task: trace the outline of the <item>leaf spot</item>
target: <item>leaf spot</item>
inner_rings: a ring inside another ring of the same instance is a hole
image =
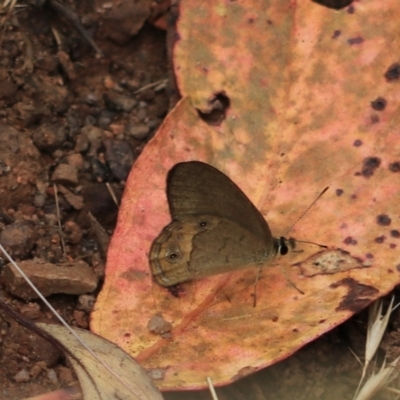
[[[361,172],[364,177],[369,178],[373,175],[376,170],[380,165],[381,164],[381,160],[377,157],[369,157],[365,159],[364,160],[362,170]]]
[[[341,189],[336,189],[336,194],[339,198],[343,193],[343,190]]]
[[[387,103],[386,99],[382,97],[379,97],[377,98],[371,102],[371,106],[374,110],[379,111],[380,111],[384,110],[387,104]]]
[[[389,81],[398,80],[400,77],[400,65],[399,63],[395,63],[391,65],[385,73],[384,75],[388,82]]]
[[[342,299],[341,303],[336,309],[336,311],[347,311],[356,312],[360,311],[366,307],[371,301],[371,297],[375,296],[379,292],[375,287],[363,284],[359,282],[352,278],[345,278],[329,286],[333,289],[339,288],[341,286],[346,286],[348,289],[347,293]]]
[[[345,243],[343,244],[350,245],[356,245],[357,243],[357,239],[356,241],[353,237],[349,236],[350,237],[346,237],[343,242]]]
[[[372,115],[371,115],[370,119],[372,124],[375,124],[379,122],[380,120],[379,116],[375,114],[374,114]]]
[[[352,45],[359,44],[363,43],[364,42],[364,38],[360,37],[354,37],[356,38],[351,38],[347,40],[348,44]]]
[[[380,236],[375,238],[375,242],[380,244],[384,242],[386,238],[384,235]]]
[[[391,219],[388,215],[384,214],[381,214],[376,217],[377,224],[381,226],[389,226],[391,223]]]
[[[389,170],[392,172],[396,172],[394,173],[400,172],[400,162],[398,161],[396,162],[392,162],[394,163],[389,164]]]
[[[390,233],[391,237],[396,238],[400,238],[400,232],[397,230],[391,230]]]

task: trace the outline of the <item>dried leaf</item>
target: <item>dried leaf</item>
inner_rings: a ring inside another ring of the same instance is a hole
[[[400,31],[396,18],[387,18],[400,12],[400,4],[394,0],[387,1],[384,8],[372,1],[352,4],[352,12],[331,10],[309,1],[285,1],[266,3],[260,0],[247,3],[229,2],[211,6],[201,1],[182,2],[178,24],[179,39],[174,48],[174,63],[178,85],[184,98],[168,116],[157,134],[147,145],[130,174],[121,206],[118,226],[109,249],[105,283],[92,316],[92,329],[118,344],[151,370],[161,389],[205,388],[208,375],[216,385],[226,384],[283,359],[387,293],[400,281],[398,262],[400,199],[397,180],[400,164],[397,128],[400,117],[397,85],[384,77],[393,62]],[[264,215],[275,236],[283,236],[326,185],[331,188],[289,233],[297,239],[318,242],[330,247],[324,252],[316,246],[301,244],[297,253],[292,253],[265,267],[258,282],[256,309],[252,300],[255,271],[251,270],[207,278],[185,285],[186,296],[176,299],[152,282],[148,264],[148,253],[152,241],[170,220],[165,193],[165,181],[168,170],[176,163],[187,160],[200,160],[210,163],[228,175],[248,196]],[[147,331],[148,320],[158,313],[173,326],[169,340]],[[203,116],[218,104],[223,112],[218,126]],[[286,271],[290,279],[305,295],[300,295],[287,281],[281,269]]]

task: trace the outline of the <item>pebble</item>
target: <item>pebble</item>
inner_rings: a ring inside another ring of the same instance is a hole
[[[80,242],[82,238],[83,234],[82,230],[78,224],[73,221],[67,221],[64,225],[64,229],[63,231],[66,237],[66,241],[69,243],[76,244]]]
[[[59,366],[58,369],[58,373],[60,381],[64,383],[64,384],[68,384],[74,382],[75,380],[75,378],[70,368]]]
[[[72,166],[73,166],[79,170],[81,170],[83,167],[84,160],[81,154],[79,153],[72,153],[67,156],[67,163]]]
[[[162,121],[161,119],[152,119],[147,122],[147,126],[151,129],[154,129],[159,127]]]
[[[14,380],[18,383],[29,382],[30,380],[30,376],[29,372],[25,369],[21,369],[14,377]]]
[[[33,202],[35,207],[40,208],[42,208],[44,206],[46,198],[46,195],[43,193],[37,193],[34,197]]]
[[[79,295],[77,307],[81,310],[85,312],[91,312],[95,301],[95,296],[86,294],[84,294],[80,296]]]
[[[150,131],[150,129],[148,125],[142,124],[130,124],[127,129],[127,134],[128,132],[129,136],[137,140],[142,140],[146,138]]]
[[[119,112],[121,111],[128,112],[132,111],[134,107],[138,104],[137,100],[117,93],[109,92],[103,96],[105,104],[109,110]]]
[[[39,129],[35,131],[32,138],[33,142],[37,148],[41,150],[50,152],[54,150],[63,145],[67,138],[66,133],[66,126],[63,124],[58,123],[54,124],[46,124],[42,125]]]
[[[140,121],[144,121],[147,117],[147,110],[146,108],[142,108],[140,109],[139,109],[137,113],[137,117]]]
[[[58,380],[56,372],[55,373],[54,369],[48,369],[47,372],[47,376],[50,381],[55,385],[59,383]]]
[[[61,293],[77,295],[92,292],[97,286],[97,279],[94,273],[87,263],[82,260],[57,265],[38,259],[20,261],[19,266],[36,286],[41,293],[46,297],[56,293]],[[8,263],[4,268],[2,275],[3,285],[8,292],[25,300],[31,300],[38,297],[15,268],[15,267]]]
[[[39,304],[33,302],[29,302],[29,303],[21,305],[19,310],[22,315],[27,318],[31,320],[39,318],[41,316],[41,312]]]
[[[52,181],[56,183],[59,183],[65,185],[77,185],[78,183],[78,172],[76,167],[71,165],[65,164],[59,164],[55,169],[52,176]]]
[[[106,149],[105,154],[105,159],[112,172],[117,179],[121,181],[125,181],[130,171],[133,164],[135,158],[132,149],[127,141],[113,140],[105,140],[104,143]]]
[[[98,106],[100,103],[100,98],[94,93],[88,93],[85,98],[84,100],[87,105],[92,106]]]
[[[78,134],[76,138],[75,148],[74,150],[79,153],[86,152],[89,148],[90,143],[88,138],[86,134],[81,134]]]
[[[78,327],[85,329],[89,328],[88,327],[88,324],[87,319],[84,312],[79,310],[74,310],[73,312],[73,316]]]
[[[6,226],[0,234],[0,242],[9,252],[12,257],[17,258],[24,258],[28,256],[33,248],[34,245],[37,238],[37,235],[33,227],[29,222],[23,221],[18,221]]]
[[[65,199],[73,208],[77,210],[81,210],[84,206],[83,197],[74,193],[65,187],[61,185],[60,185],[58,189],[63,195]]]
[[[85,125],[81,130],[81,135],[85,135],[90,145],[90,154],[96,154],[97,151],[102,144],[103,139],[104,137],[104,133],[103,129],[90,125]]]
[[[111,123],[113,118],[115,117],[116,113],[112,111],[105,109],[103,110],[101,110],[98,120],[98,124],[100,128],[105,129],[107,129],[110,124]]]

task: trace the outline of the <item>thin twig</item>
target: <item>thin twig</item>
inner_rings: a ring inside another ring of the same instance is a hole
[[[106,186],[108,191],[110,195],[117,207],[118,209],[119,207],[119,205],[118,200],[113,189],[109,183],[107,181]]]
[[[164,79],[157,81],[146,85],[137,90],[138,91],[133,92],[133,95],[135,95],[142,92],[143,91],[150,88],[157,86],[162,83],[165,83],[169,80],[165,79]]]
[[[56,208],[58,224],[59,231],[62,249],[63,255],[66,256],[65,243],[64,244],[63,234],[62,230],[60,213],[58,197],[58,189],[56,184],[54,184],[54,190],[55,196]]]

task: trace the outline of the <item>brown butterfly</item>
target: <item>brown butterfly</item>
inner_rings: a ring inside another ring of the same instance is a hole
[[[167,179],[167,195],[172,222],[164,228],[152,244],[149,257],[151,269],[154,279],[161,286],[170,287],[186,281],[268,263],[278,254],[285,255],[295,244],[294,239],[274,238],[265,219],[239,187],[223,173],[210,165],[197,161],[178,163],[169,171]]]

